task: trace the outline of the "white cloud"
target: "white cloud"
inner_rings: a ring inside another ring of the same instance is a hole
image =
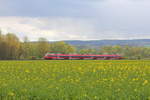
[[[10,32],[17,33],[15,34],[21,38],[28,36],[32,40],[36,40],[40,37],[44,37],[51,41],[52,40],[80,40],[103,39],[129,39],[146,38],[150,38],[150,19],[149,21],[150,16],[149,12],[150,6],[150,0],[73,0],[18,0],[0,0],[0,29],[2,29],[4,33]],[[18,17],[11,17],[16,16]]]
[[[20,37],[21,39],[25,36],[27,36],[32,40],[36,40],[40,37],[44,37],[51,41],[52,40],[60,40],[77,39],[89,39],[84,35],[86,35],[93,32],[92,26],[90,23],[83,20],[78,19],[66,18],[39,18],[21,17],[0,17],[0,29],[5,33],[11,32],[16,33],[16,35]]]
[[[49,41],[58,40],[89,40],[108,39],[141,39],[145,38],[146,39],[150,38],[150,34],[147,32],[149,31],[147,27],[137,28],[135,27],[139,27],[142,25],[134,27],[132,25],[131,28],[132,29],[130,32],[130,27],[125,27],[123,23],[122,25],[120,24],[110,23],[106,21],[97,22],[97,20],[95,20],[87,18],[73,18],[51,17],[47,18],[29,17],[0,17],[0,29],[5,33],[11,32],[14,33],[22,39],[24,38],[22,37],[28,36],[30,40],[36,40],[40,37],[44,37],[48,39]],[[140,32],[140,30],[148,30],[144,32]],[[135,32],[139,29],[140,29],[139,32]]]

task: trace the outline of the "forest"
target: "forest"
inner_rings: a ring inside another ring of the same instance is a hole
[[[110,46],[112,45],[101,46],[97,49],[93,48],[82,48],[82,49],[75,46],[69,44],[63,41],[51,42],[45,38],[41,37],[35,42],[29,40],[28,37],[24,37],[23,41],[20,40],[16,35],[12,33],[2,34],[2,32],[0,32],[0,60],[19,60],[38,59],[42,59],[44,55],[48,52],[52,53],[71,54],[118,54],[124,57],[126,58],[124,59],[150,59],[150,49],[149,47],[139,46],[130,46],[126,45],[122,46],[120,45]]]

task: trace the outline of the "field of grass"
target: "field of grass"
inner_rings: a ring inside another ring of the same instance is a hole
[[[0,100],[150,100],[150,61],[134,61],[122,60],[118,61],[116,60],[112,61],[90,60],[53,60],[51,61],[0,61]]]

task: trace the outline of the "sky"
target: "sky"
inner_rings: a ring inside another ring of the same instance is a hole
[[[5,34],[9,32],[14,33],[21,39],[27,36],[30,40],[34,41],[38,40],[39,37],[43,37],[50,41],[67,40],[91,40],[114,39],[150,39],[150,0],[0,0],[0,30]]]

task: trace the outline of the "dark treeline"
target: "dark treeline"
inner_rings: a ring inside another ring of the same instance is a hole
[[[39,38],[37,42],[31,42],[26,36],[22,42],[21,42],[17,36],[11,33],[9,33],[5,35],[1,34],[1,31],[0,33],[0,58],[1,60],[18,59],[41,59],[47,52],[54,53],[71,54],[117,54],[121,55],[127,59],[150,59],[150,48],[146,47],[142,47],[124,46],[117,46],[119,45],[113,46],[103,46],[98,49],[90,49],[84,48],[86,49],[80,49],[66,43],[62,41],[50,43],[44,38]]]
[[[4,35],[0,33],[0,58],[1,60],[18,59],[33,59],[37,58],[39,59],[43,57],[47,52],[56,53],[68,54],[69,53],[74,53],[76,52],[76,48],[73,46],[66,43],[62,41],[58,42],[50,43],[44,38],[39,38],[37,42],[33,42],[29,41],[30,40],[26,37],[25,37],[22,43],[17,36],[11,33],[5,34],[7,35]]]

